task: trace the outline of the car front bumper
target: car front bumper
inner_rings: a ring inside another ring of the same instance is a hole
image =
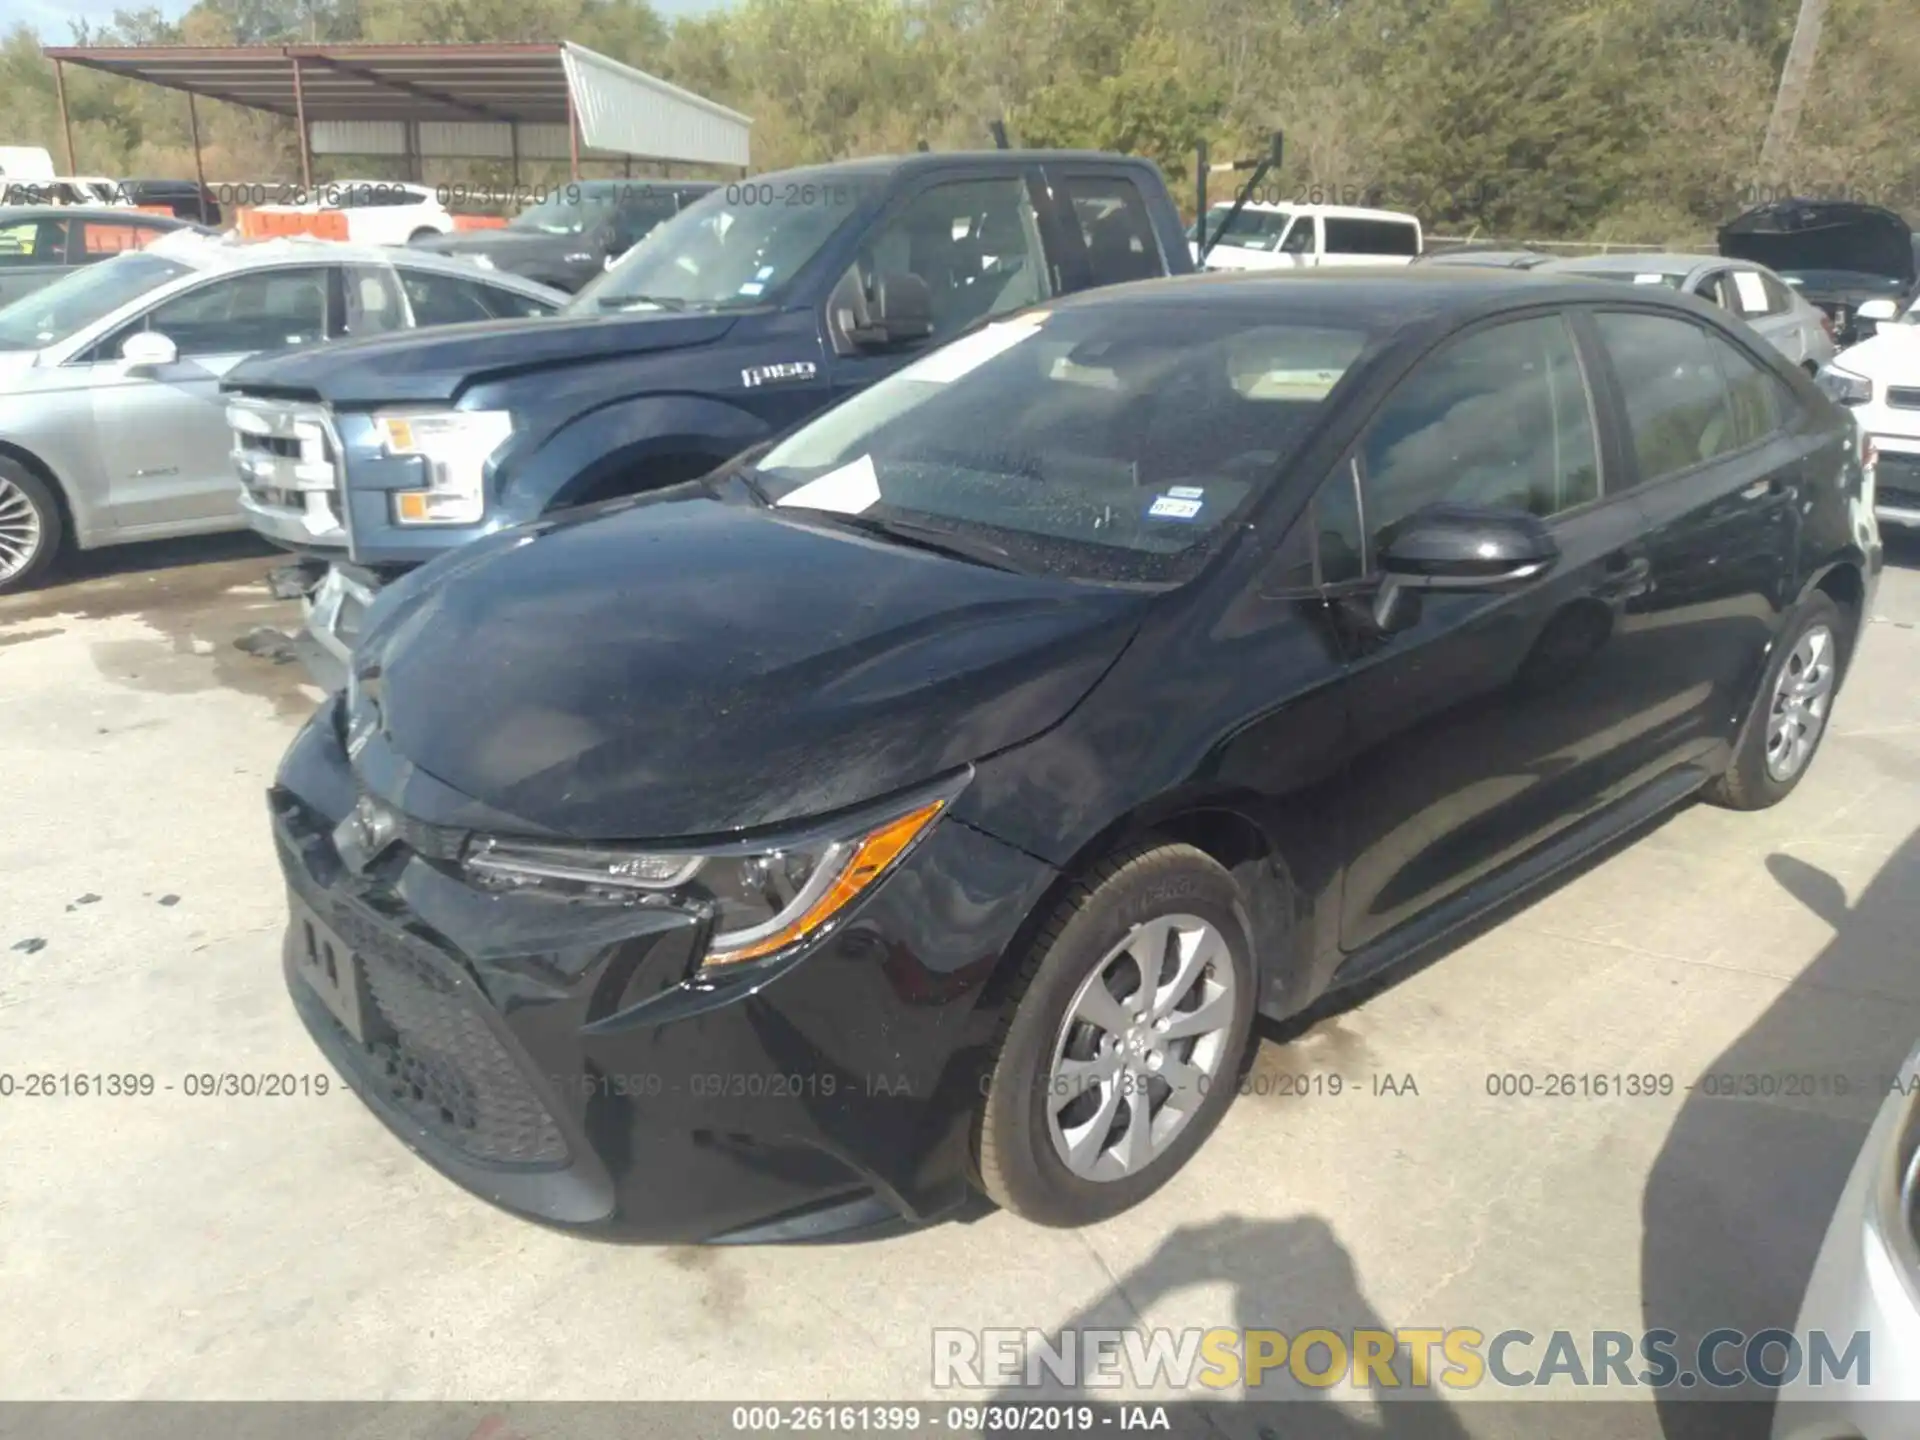
[[[798,954],[711,978],[698,977],[699,919],[681,911],[477,888],[466,881],[431,827],[411,821],[365,874],[355,872],[331,838],[362,792],[339,741],[338,705],[326,705],[299,735],[270,794],[270,812],[291,908],[282,961],[297,1012],[324,1053],[371,1109],[422,1158],[479,1196],[532,1219],[604,1238],[659,1243],[819,1238],[878,1223],[919,1223],[963,1203],[969,1192],[972,1118],[998,1020],[990,986],[1024,919],[1055,876],[1046,865],[948,816],[824,939]]]
[[[1876,380],[1874,399],[1866,404],[1849,407],[1861,436],[1871,441],[1879,457],[1874,488],[1874,513],[1881,525],[1920,529],[1920,410],[1889,405],[1883,396],[1884,386]]]

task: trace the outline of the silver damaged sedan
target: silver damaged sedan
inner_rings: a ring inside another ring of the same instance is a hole
[[[424,252],[297,238],[254,243],[179,231],[139,250],[78,270],[0,309],[0,593],[35,583],[66,547],[82,548],[242,528],[221,379],[233,366],[254,353],[427,325],[551,314],[569,297],[539,284]]]

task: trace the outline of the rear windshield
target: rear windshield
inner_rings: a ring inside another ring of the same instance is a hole
[[[1110,305],[1021,315],[965,336],[803,427],[760,459],[755,478],[769,498],[782,507],[936,524],[999,544],[1037,568],[1098,580],[1174,583],[1196,571],[1209,544],[1273,482],[1338,383],[1364,353],[1370,337],[1360,329],[1204,308]]]

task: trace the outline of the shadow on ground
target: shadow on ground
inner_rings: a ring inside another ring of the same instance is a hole
[[[1920,928],[1920,832],[1915,832],[1853,900],[1831,874],[1789,854],[1772,855],[1767,868],[1782,888],[1834,928],[1834,938],[1755,1023],[1711,1065],[1682,1107],[1649,1175],[1643,1206],[1642,1296],[1644,1325],[1675,1331],[1683,1365],[1704,1333],[1723,1326],[1751,1333],[1770,1327],[1792,1328],[1820,1246],[1867,1129],[1893,1077],[1920,1035],[1920,982],[1912,937]],[[1659,1407],[1668,1440],[1735,1440],[1766,1434],[1765,1411],[1687,1405],[1671,1395]]]

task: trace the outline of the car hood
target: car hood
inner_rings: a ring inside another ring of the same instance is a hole
[[[1912,229],[1897,213],[1879,207],[1852,203],[1787,200],[1751,209],[1721,228],[1717,241],[1721,255],[1757,263],[1781,272],[1840,271],[1879,275],[1910,285],[1916,278],[1916,259]]]
[[[480,322],[398,332],[274,354],[244,362],[229,373],[222,389],[322,400],[338,408],[361,408],[406,401],[450,402],[477,379],[510,371],[703,345],[718,341],[737,323],[738,315],[660,313],[595,315]]]
[[[1833,363],[1842,369],[1886,384],[1920,386],[1920,325],[1888,324],[1867,340],[1842,350]]]
[[[349,724],[377,716],[360,757],[363,784],[424,821],[463,828],[506,828],[584,839],[670,839],[715,835],[817,817],[928,781],[1051,728],[1086,695],[1126,646],[1152,598],[1139,592],[1000,571],[717,497],[697,483],[560,517],[478,542],[401,581],[405,595],[379,607],[355,657],[356,710]]]

